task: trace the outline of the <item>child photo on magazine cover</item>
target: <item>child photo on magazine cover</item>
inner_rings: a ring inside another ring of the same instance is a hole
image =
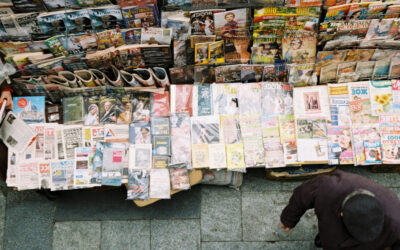
[[[236,37],[234,38],[225,40],[225,56],[226,62],[231,63],[247,63],[250,61],[251,53],[249,52],[250,40],[249,38],[245,37]],[[233,47],[234,50],[230,52],[226,51]]]

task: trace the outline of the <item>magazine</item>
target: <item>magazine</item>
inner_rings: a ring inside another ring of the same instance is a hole
[[[93,186],[94,185],[90,183],[91,177],[92,179],[93,164],[94,148],[90,147],[78,147],[80,148],[75,148],[75,155],[74,162],[75,160],[74,177],[74,188],[84,188]]]
[[[208,47],[208,55],[209,63],[212,64],[218,64],[223,63],[225,62],[224,47],[224,43],[221,39],[221,41],[214,42],[209,44]]]
[[[328,131],[328,165],[336,165],[353,164],[353,155],[351,139],[351,130],[349,127],[339,126],[328,125],[327,129]]]
[[[352,134],[353,156],[353,161],[354,165],[365,165],[369,163],[376,163],[371,161],[371,157],[367,163],[366,152],[371,150],[371,155],[374,154],[378,157],[378,161],[380,160],[381,156],[380,152],[374,152],[380,150],[374,146],[375,142],[380,142],[380,136],[378,132],[378,125],[373,126],[355,127],[354,125],[352,128]],[[367,144],[364,142],[368,142]],[[379,147],[380,149],[380,144]]]
[[[270,168],[281,167],[285,166],[283,148],[281,142],[279,131],[279,121],[278,116],[270,115],[261,115],[261,123],[262,135],[264,146],[264,152],[265,164],[266,168]]]
[[[349,105],[348,89],[347,84],[329,84],[328,87],[329,94],[330,112],[330,124],[333,126],[338,126],[347,128],[351,127],[351,123]]]
[[[120,186],[122,182],[122,172],[124,167],[126,146],[122,144],[117,147],[103,147],[103,156],[101,182],[102,185]]]
[[[239,112],[241,115],[246,114],[261,114],[262,111],[261,106],[261,84],[257,83],[249,83],[247,84],[243,84],[238,86],[238,93],[239,108]]]
[[[227,167],[226,163],[226,159],[225,144],[221,143],[217,143],[219,144],[208,144],[209,160],[209,165],[210,169],[226,169]]]
[[[151,113],[152,117],[170,116],[170,96],[168,91],[164,91],[164,93],[152,93],[151,104]]]
[[[400,76],[400,60],[396,58],[392,58],[390,65],[389,76],[390,80],[391,79],[399,78]]]
[[[297,145],[298,161],[303,162],[324,161],[328,161],[328,146],[326,121],[325,117],[318,118],[314,117],[313,118],[305,117],[296,117],[296,133]]]
[[[214,31],[215,27],[214,22],[214,13],[218,13],[224,10],[201,10],[199,11],[192,11],[191,10],[190,15],[191,33],[194,35],[214,35]]]
[[[377,116],[381,114],[384,114],[393,113],[392,90],[392,84],[391,80],[385,80],[383,81],[370,81],[370,95],[371,109],[371,113],[373,116]]]
[[[150,171],[149,194],[149,198],[156,199],[170,199],[170,178],[168,169],[151,169]]]
[[[376,80],[383,79],[387,79],[389,76],[390,70],[390,66],[391,60],[389,57],[388,59],[384,59],[382,60],[376,61],[373,73],[373,79]]]
[[[294,64],[296,65],[292,65],[289,69],[289,83],[294,85],[294,87],[300,87],[316,85],[317,81],[316,73],[315,75],[314,72],[314,65],[316,64]]]
[[[369,40],[374,39],[388,39],[389,37],[389,31],[392,25],[393,21],[393,19],[381,19],[383,20],[377,19],[373,19],[375,20],[371,20],[367,34],[366,33],[365,39]]]
[[[362,82],[354,82],[348,83],[349,95],[349,103],[351,119],[351,123],[353,128],[359,125],[364,126],[368,126],[369,124],[373,124],[378,122],[377,117],[372,116],[371,113],[370,90],[369,85],[370,87],[370,81],[364,81]]]
[[[264,153],[264,149],[262,136],[262,132],[260,120],[261,119],[259,114],[255,114],[251,115],[250,114],[246,115],[240,115],[240,126],[242,135],[242,139],[244,148],[245,163],[246,167],[250,167],[263,166],[265,165]]]
[[[174,113],[189,113],[190,116],[192,116],[192,93],[193,85],[172,85],[170,86],[171,96],[171,112]]]
[[[107,5],[109,6],[104,6],[95,8],[91,8],[89,14],[90,14],[90,18],[92,21],[92,25],[95,30],[99,30],[114,29],[118,24],[120,28],[121,27],[124,27],[124,24],[122,15],[120,7],[116,5]]]
[[[149,174],[148,170],[143,170],[129,169],[129,174],[127,192],[127,199],[130,200],[148,200],[149,196]]]
[[[151,144],[151,135],[150,130],[151,132],[151,127],[150,123],[145,123],[142,122],[138,123],[133,123],[129,125],[129,140],[130,144]]]
[[[190,183],[188,170],[185,163],[179,163],[177,164],[170,164],[168,167],[170,175],[171,187],[172,190],[186,190],[190,189]]]
[[[237,89],[238,85],[236,84],[213,84],[212,86],[213,108],[214,115],[235,115],[239,113],[238,106]]]
[[[272,82],[263,82],[261,92],[262,97],[261,101],[262,105],[262,110],[264,115],[288,115],[293,114],[293,85],[284,83]]]
[[[282,46],[281,42],[274,41],[272,42],[260,43],[256,45],[253,44],[253,46],[251,49],[252,53],[251,56],[251,60],[253,64],[268,64],[272,63],[279,62],[282,60]]]
[[[193,89],[193,115],[196,116],[204,116],[211,115],[213,114],[212,105],[212,88],[210,84],[203,84],[205,85],[194,86]]]
[[[210,60],[209,55],[209,47],[210,43],[206,42],[208,43],[196,43],[194,46],[194,51],[195,51],[194,55],[194,59],[195,65],[208,64]]]
[[[240,143],[241,141],[241,134],[239,122],[239,119],[237,115],[232,115],[228,116],[226,115],[222,115],[220,116],[221,124],[221,141],[226,144],[231,144]]]
[[[144,44],[152,44],[165,45],[169,45],[171,44],[172,36],[172,28],[167,29],[165,28],[160,28],[150,27],[146,29],[142,28],[141,33],[141,43]]]
[[[228,63],[232,63],[230,64],[237,63],[246,64],[250,62],[251,57],[250,46],[251,39],[245,36],[237,37],[239,36],[235,36],[231,38],[225,38],[224,42],[225,60]]]
[[[357,61],[356,71],[355,69],[356,74],[358,74],[360,80],[362,80],[371,79],[372,77],[375,65],[375,61],[359,61],[358,63]]]
[[[86,30],[88,30],[92,29],[91,21],[88,9],[83,9],[79,10],[69,11],[65,13],[65,21],[66,29],[68,33],[78,33],[83,32]]]
[[[337,73],[338,63],[332,63],[332,64],[322,67],[320,73],[320,83],[333,83],[337,82]]]
[[[186,134],[181,135],[177,134],[171,136],[171,163],[180,163],[184,162],[184,163],[188,164],[188,168],[191,169],[191,154],[192,156],[191,150],[192,152],[191,145],[191,141],[190,132],[189,135],[184,135]]]
[[[246,165],[245,166],[244,156],[243,145],[242,143],[238,143],[236,144],[226,144],[226,151],[227,165],[227,169],[230,170],[236,170],[245,169]]]
[[[82,123],[84,120],[84,109],[85,105],[84,104],[84,100],[82,96],[74,96],[70,97],[65,97],[62,99],[63,107],[63,123],[66,124],[73,124]]]
[[[216,83],[237,83],[241,81],[241,65],[226,65],[222,66],[219,66],[215,68],[215,79]]]
[[[130,28],[149,27],[158,26],[160,21],[159,19],[157,5],[151,4],[144,4],[146,5],[140,4],[142,5],[132,5],[121,9],[125,24],[126,28]]]
[[[243,8],[241,9],[236,9],[224,12],[214,13],[215,33],[218,38],[230,38],[238,36],[247,36],[247,27],[249,26],[248,19],[248,9]]]
[[[163,136],[159,135],[157,136],[153,135],[153,155],[158,156],[168,156],[171,154],[170,145],[171,145],[170,136]]]
[[[167,136],[170,134],[170,128],[169,117],[152,117],[151,120],[151,134],[154,136],[158,135]]]
[[[62,133],[63,142],[64,146],[65,158],[69,160],[70,160],[74,159],[75,155],[75,148],[84,146],[83,145],[83,130],[82,126],[78,125],[72,125],[68,126],[63,126]]]
[[[210,144],[215,143],[219,143],[220,141],[219,120],[219,116],[201,116],[197,117],[192,117],[191,120],[191,130],[192,144],[205,143]]]
[[[210,164],[209,163],[209,157],[208,144],[204,143],[199,143],[201,144],[192,144],[192,150],[191,148],[192,158],[192,166],[194,169],[203,168],[208,168]]]
[[[304,116],[307,117],[323,117],[328,118],[330,113],[329,111],[328,94],[328,90],[327,86],[314,86],[310,87],[294,88],[293,95],[293,102],[298,105],[294,105],[294,113],[296,117]]]
[[[129,147],[129,169],[151,169],[152,165],[152,144],[140,144],[132,145],[132,143]]]
[[[74,179],[74,172],[75,164],[73,160],[62,160],[60,161],[52,161],[51,164],[51,186],[50,190],[55,191],[73,189]]]
[[[151,105],[150,98],[150,93],[143,92],[141,93],[134,93],[132,97],[132,103],[133,117],[132,122],[150,122],[150,103]]]
[[[241,68],[241,82],[244,83],[260,82],[262,79],[263,69],[264,67],[260,65],[261,66],[253,65],[243,65]]]
[[[17,187],[18,191],[25,190],[34,189],[38,189],[40,188],[39,177],[39,172],[37,162],[33,160],[29,160],[31,161],[22,161],[17,164],[17,175],[16,173],[17,179]]]
[[[295,37],[287,37],[282,39],[282,47],[283,59],[288,63],[295,63],[299,64],[310,63],[315,63],[316,47],[317,39],[314,37],[301,37],[303,38]]]
[[[121,30],[123,39],[126,45],[134,44],[140,44],[141,38],[141,28],[130,28],[132,29],[127,29]]]
[[[281,143],[283,147],[284,157],[284,161],[285,165],[292,164],[296,163],[298,157],[297,153],[296,134],[294,115],[285,115],[283,116],[279,116],[279,131],[280,135]]]
[[[13,111],[17,117],[21,119],[25,122],[29,124],[34,123],[44,123],[45,121],[45,97],[43,96],[26,96],[24,97],[13,97],[13,103],[16,104],[14,107]]]
[[[400,81],[398,80],[392,80],[392,93],[393,111],[395,113],[399,113],[400,111]]]
[[[190,18],[189,15],[191,14],[186,11],[182,11],[178,10],[179,11],[162,11],[161,16],[161,27],[164,28],[172,28],[173,32],[173,36],[174,40],[187,40],[190,34],[189,30],[190,28]],[[193,29],[191,32],[193,33]]]
[[[382,155],[382,164],[398,164],[400,161],[400,145],[399,141],[400,135],[400,120],[398,114],[381,114],[379,118],[380,129],[382,137],[381,139]]]
[[[55,12],[43,13],[38,16],[37,18],[40,28],[43,33],[43,34],[52,35],[61,34],[65,32],[66,30],[65,19],[65,15],[64,11],[57,11]]]

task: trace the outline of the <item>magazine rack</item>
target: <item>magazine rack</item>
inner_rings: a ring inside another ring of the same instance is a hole
[[[200,183],[202,179],[202,170],[196,169],[198,170],[193,170],[189,171],[189,173],[190,185],[193,186]],[[154,203],[162,199],[150,199],[148,200],[134,200],[133,202],[139,207],[144,207]],[[171,196],[181,191],[183,190],[171,190]]]

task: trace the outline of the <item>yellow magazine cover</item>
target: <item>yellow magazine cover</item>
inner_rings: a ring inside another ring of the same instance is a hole
[[[225,62],[224,51],[224,42],[225,41],[222,40],[212,43],[209,44],[208,53],[209,63],[216,64]]]
[[[239,169],[243,169],[245,168],[244,155],[243,145],[242,143],[238,143],[236,144],[226,144],[227,164],[227,168],[228,170]]]
[[[203,143],[201,144],[192,144],[192,160],[193,168],[205,168],[209,167],[209,159],[208,144]]]
[[[210,60],[209,55],[209,44],[211,43],[196,43],[195,46],[195,55],[194,62],[195,60],[195,65],[205,64],[209,63]]]

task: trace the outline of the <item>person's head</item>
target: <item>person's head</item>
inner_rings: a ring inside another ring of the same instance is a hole
[[[140,130],[142,135],[147,135],[149,133],[149,129],[145,127],[142,127]]]
[[[131,111],[132,110],[132,106],[131,103],[126,103],[125,106],[125,110],[127,111]]]
[[[242,53],[247,52],[247,51],[249,44],[249,39],[243,38],[245,39],[234,39],[233,43],[234,43],[235,48],[238,53]]]
[[[272,43],[270,46],[270,51],[272,55],[274,55],[278,54],[279,50],[279,47],[277,43]]]
[[[372,192],[364,189],[359,189],[348,194],[342,203],[341,214],[342,220],[347,230],[352,237],[363,243],[370,242],[379,237],[382,232],[384,223],[384,211],[380,203]]]
[[[109,111],[111,109],[112,103],[109,101],[107,101],[104,105],[104,107],[105,111]]]
[[[98,108],[96,104],[92,104],[89,106],[89,110],[90,114],[94,115],[98,113]]]
[[[206,16],[205,20],[210,21],[211,21],[211,17],[210,16]]]
[[[356,11],[356,13],[355,11],[351,17],[351,19],[357,19],[361,16],[362,12],[360,11]]]
[[[301,47],[303,43],[301,39],[298,38],[294,38],[296,39],[291,40],[290,45],[291,48],[296,50],[301,48]]]
[[[225,14],[225,20],[228,22],[230,22],[234,20],[235,16],[233,12],[227,12],[229,13]]]

